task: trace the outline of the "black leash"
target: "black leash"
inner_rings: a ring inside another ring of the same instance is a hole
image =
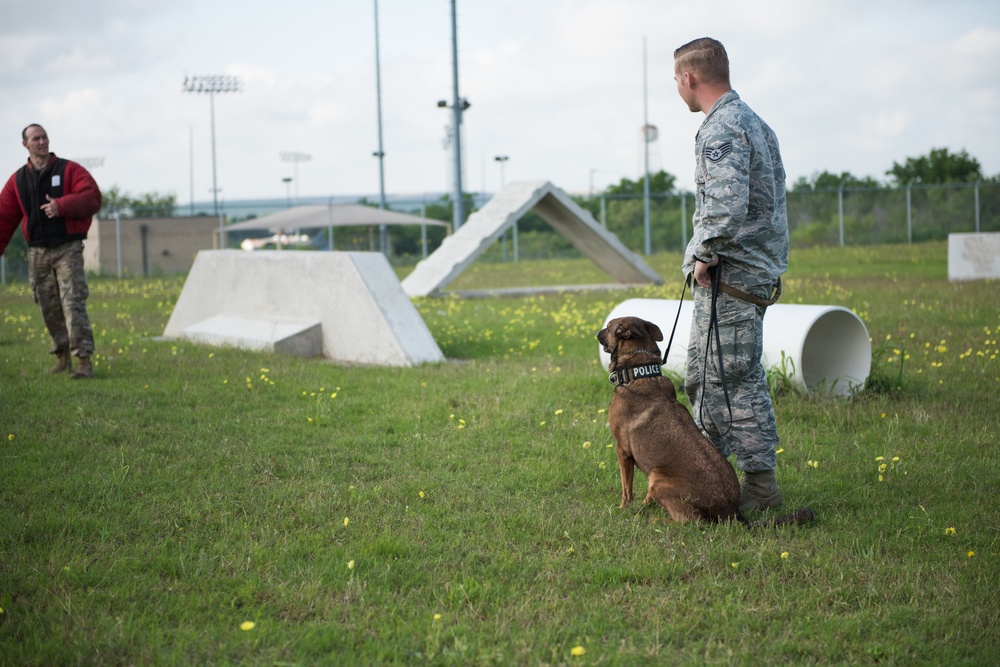
[[[701,384],[702,398],[699,404],[699,420],[703,425],[704,397],[707,380],[707,366],[712,345],[712,334],[714,329],[719,374],[729,415],[729,423],[726,430],[718,435],[726,435],[732,428],[733,417],[732,408],[725,376],[720,334],[718,324],[717,303],[721,282],[721,256],[719,265],[708,268],[712,280],[710,320],[707,335],[705,357],[702,369],[702,379]],[[685,292],[690,284],[693,293],[693,273],[689,273],[684,282],[674,323],[663,356],[662,365],[666,365],[681,313]],[[629,378],[627,374],[630,369],[611,373],[609,379],[614,385],[627,384],[630,379],[643,376],[660,375],[653,364],[642,367],[641,373]]]
[[[699,420],[703,425],[704,404],[707,381],[707,370],[712,344],[712,335],[713,329],[715,334],[716,351],[718,360],[718,371],[729,415],[729,423],[725,431],[719,433],[720,437],[727,434],[732,429],[733,414],[725,376],[718,321],[717,308],[718,293],[721,282],[721,256],[720,263],[713,267],[709,267],[712,285],[711,290],[711,301],[710,318],[706,343],[705,358],[703,363],[701,388],[702,396],[699,405]]]
[[[666,365],[667,360],[674,337],[681,312],[681,309],[686,288],[692,283],[693,274],[689,272],[683,285],[677,312],[671,333],[663,356],[662,365]]]

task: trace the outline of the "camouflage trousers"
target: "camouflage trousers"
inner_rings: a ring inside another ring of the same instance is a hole
[[[94,351],[94,341],[92,329],[86,308],[86,301],[89,295],[83,259],[83,242],[78,240],[54,248],[28,247],[29,281],[35,301],[40,307],[43,319],[52,340],[52,353],[61,353],[67,351],[79,357],[91,357]]]
[[[695,310],[690,333],[685,382],[685,387],[697,425],[725,456],[736,454],[738,468],[746,472],[758,472],[776,469],[776,451],[779,440],[775,416],[762,363],[763,308],[719,292],[717,300],[717,317],[724,373],[732,414],[727,406],[718,366],[719,362],[714,331],[709,341],[708,331],[711,313],[711,290],[695,286],[693,293]],[[766,299],[770,294],[770,284],[762,282],[743,272],[724,269],[723,282]]]

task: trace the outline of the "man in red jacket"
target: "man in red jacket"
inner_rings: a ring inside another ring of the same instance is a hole
[[[50,153],[47,133],[41,125],[31,124],[22,131],[23,144],[30,154],[27,163],[14,173],[0,192],[0,256],[19,225],[28,246],[29,283],[53,342],[50,352],[58,356],[51,373],[70,372],[72,378],[90,378],[94,376],[91,358],[94,352],[94,338],[86,307],[86,300],[89,294],[83,262],[83,242],[91,225],[92,218],[101,208],[101,193],[92,176],[80,165]],[[77,369],[72,368],[72,354],[78,357]]]

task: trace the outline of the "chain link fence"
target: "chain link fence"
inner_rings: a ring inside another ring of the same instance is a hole
[[[1000,232],[1000,182],[913,186],[902,188],[846,188],[791,191],[786,195],[790,237],[793,247],[913,243],[945,239],[954,232]],[[577,250],[536,215],[530,213],[518,221],[517,249],[510,232],[483,254],[481,261],[495,262],[580,256]],[[649,252],[682,252],[691,236],[695,197],[693,193],[652,193],[649,204]],[[646,247],[645,203],[642,195],[602,195],[576,198],[577,202],[634,252],[644,254]],[[389,256],[393,264],[414,264],[443,241],[443,233],[404,228],[392,231]],[[291,202],[260,201],[226,205],[222,215],[226,223],[262,216],[291,206]],[[0,282],[26,279],[23,238],[17,232],[0,264]],[[388,204],[396,210],[450,220],[450,213],[439,199],[398,197]],[[372,230],[365,228],[337,230],[336,250],[377,250]],[[490,197],[479,192],[470,203],[473,209],[481,207]],[[320,231],[315,238],[316,248],[329,248],[329,242]],[[136,210],[127,213],[142,218],[156,212]],[[227,239],[228,247],[238,247],[239,239]],[[185,207],[177,207],[174,214],[181,213],[185,213]]]
[[[948,234],[958,232],[1000,232],[1000,183],[983,183],[913,186],[906,188],[851,188],[798,191],[786,194],[790,238],[793,246],[833,246],[908,243],[946,239]],[[691,236],[695,198],[692,193],[655,194],[650,197],[650,235],[652,252],[682,251]],[[644,203],[641,195],[604,195],[582,200],[581,204],[633,251],[643,253],[645,242]]]

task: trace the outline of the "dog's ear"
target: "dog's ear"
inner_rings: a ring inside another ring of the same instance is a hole
[[[604,328],[597,334],[597,338],[601,345],[607,350],[608,344],[608,340],[607,342],[608,334],[608,329]]]
[[[646,329],[648,333],[655,342],[663,341],[663,335],[661,331],[657,325],[651,322],[646,321]]]
[[[621,337],[626,338],[643,338],[647,336],[647,331],[640,327],[638,323],[633,321],[634,322],[629,322],[626,330]]]

